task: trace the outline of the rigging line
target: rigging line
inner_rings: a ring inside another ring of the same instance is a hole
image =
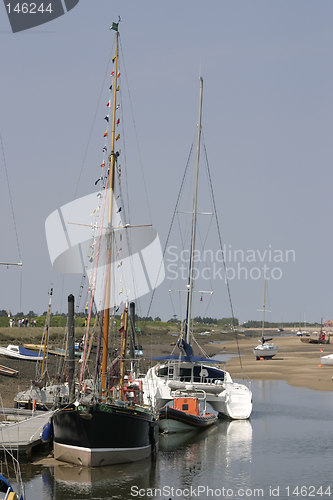
[[[226,265],[225,256],[222,243],[222,237],[218,218],[214,193],[211,175],[209,165],[207,151],[205,143],[203,142],[205,156],[208,175],[211,194],[218,234],[222,258],[223,267],[225,275],[225,279],[227,288],[227,292],[232,316],[232,324],[235,336],[236,341],[239,360],[241,369],[243,370],[243,368],[240,351],[237,332],[235,323],[235,319],[233,305],[231,295],[230,285],[229,280],[227,274],[227,270]]]
[[[188,157],[180,188],[178,194],[175,208],[172,217],[168,232],[167,238],[165,244],[159,270],[157,276],[155,285],[157,283],[164,260],[165,255],[171,232],[174,222],[175,217],[177,213],[177,210],[182,191],[185,180],[189,165],[193,147],[193,143],[192,143]],[[147,313],[147,316],[149,316],[150,311],[154,297],[156,288],[156,285],[153,290],[152,294]]]
[[[97,114],[99,111],[99,106],[103,95],[105,90],[105,83],[107,79],[108,70],[111,65],[110,63],[112,59],[114,50],[114,41],[113,43],[110,54],[108,59],[104,76],[96,106],[94,115],[92,120],[92,124],[88,135],[88,139],[86,145],[83,156],[82,163],[79,174],[74,193],[74,200],[77,196],[80,182],[87,159],[88,149],[92,138],[94,126],[95,126]]]
[[[14,209],[13,201],[10,187],[9,178],[6,160],[4,146],[1,132],[0,134],[0,138],[2,150],[3,160],[6,178],[7,185],[10,204],[12,215],[13,223],[15,234],[18,252],[20,262],[22,262],[22,258],[17,228]]]
[[[9,178],[6,160],[4,146],[1,131],[0,133],[0,138],[2,150],[3,160],[8,190],[9,199],[11,210],[16,241],[19,258],[22,264],[22,257],[19,240],[15,216],[13,201],[10,187]],[[22,301],[23,279],[23,270],[21,266],[21,269],[19,281],[20,281],[19,288],[19,310],[22,311]]]
[[[122,58],[125,78],[129,100],[130,108],[136,140],[137,144],[138,152],[139,165],[143,182],[144,187],[145,195],[150,222],[152,222],[152,213],[149,201],[148,190],[144,174],[143,164],[142,157],[138,135],[136,124],[134,117],[134,111],[133,104],[130,91],[125,63],[124,53],[123,53],[121,41],[120,42],[120,50]]]

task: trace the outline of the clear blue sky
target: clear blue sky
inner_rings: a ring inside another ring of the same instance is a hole
[[[225,244],[243,251],[268,249],[294,252],[295,260],[278,264],[282,271],[281,280],[271,280],[268,286],[271,312],[266,319],[278,321],[299,320],[317,321],[333,318],[332,291],[332,226],[333,92],[333,3],[328,0],[231,1],[213,0],[204,3],[194,0],[156,2],[143,0],[118,3],[107,0],[82,0],[67,14],[41,27],[15,34],[11,33],[4,6],[0,4],[0,48],[1,60],[0,129],[4,145],[23,262],[21,309],[42,312],[47,308],[49,286],[54,285],[54,310],[65,311],[68,293],[78,294],[80,276],[64,278],[53,270],[49,260],[44,230],[45,219],[57,207],[93,190],[101,154],[104,109],[99,100],[114,37],[107,27],[121,15],[121,42],[130,90],[153,223],[164,242],[196,124],[200,73],[204,78],[203,127]],[[236,316],[243,320],[259,318],[263,295],[263,279],[231,280],[231,289]],[[0,169],[1,239],[0,260],[18,260],[18,254],[1,151]],[[0,268],[0,309],[19,310],[19,270]],[[167,282],[156,295],[151,313],[167,319],[173,314],[167,292],[172,286]],[[144,188],[139,167],[130,180],[138,187],[133,195],[138,219],[143,223],[148,204],[135,199]],[[209,310],[198,309],[197,313],[217,317],[230,315],[223,293],[215,296]],[[133,136],[129,136],[127,147],[129,155]]]

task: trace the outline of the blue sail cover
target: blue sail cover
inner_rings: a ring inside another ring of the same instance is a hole
[[[39,353],[35,352],[32,351],[21,346],[19,346],[19,353],[22,355],[34,357],[38,357],[40,356]]]
[[[195,362],[218,363],[225,363],[222,361],[218,361],[218,360],[200,356],[194,356],[193,347],[182,338],[178,340],[177,345],[181,352],[181,355],[172,355],[157,357],[153,357],[150,359],[164,361],[169,360],[176,360],[188,362]]]
[[[172,360],[176,360],[195,363],[196,362],[201,362],[218,364],[219,363],[223,364],[226,362],[215,359],[197,356],[185,356],[169,355],[167,356],[153,357],[150,359],[154,360],[163,361]]]

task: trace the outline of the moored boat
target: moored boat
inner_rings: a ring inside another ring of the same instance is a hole
[[[321,364],[324,365],[333,365],[333,354],[330,354],[326,355],[322,355],[320,359],[321,359]]]
[[[166,432],[179,432],[203,429],[212,425],[217,421],[218,417],[216,413],[208,412],[206,410],[206,394],[201,398],[196,394],[192,396],[186,393],[182,394],[181,393],[174,396],[172,404],[168,404],[159,409],[159,426],[161,431]],[[200,409],[200,403],[203,402],[204,407]]]
[[[247,385],[234,382],[230,374],[221,367],[216,360],[210,358],[204,353],[199,356],[194,355],[192,344],[194,345],[193,320],[193,298],[195,291],[195,267],[196,241],[198,208],[199,172],[202,119],[203,79],[200,78],[199,114],[198,118],[196,152],[196,160],[194,176],[195,180],[193,198],[192,223],[191,236],[189,246],[189,266],[186,287],[184,291],[184,295],[186,302],[185,311],[177,346],[180,351],[178,355],[171,355],[153,359],[160,361],[156,365],[151,367],[143,379],[144,398],[146,403],[150,402],[159,409],[173,398],[172,392],[177,389],[184,391],[205,390],[207,402],[219,413],[232,419],[248,419],[252,411],[252,392]],[[211,199],[215,199],[211,182],[210,191]],[[215,204],[213,206],[218,228],[218,219]],[[220,247],[222,250],[222,242],[219,238]],[[210,291],[203,291],[202,293],[213,293]],[[178,201],[175,212],[178,208]],[[232,325],[235,331],[235,324]]]
[[[112,83],[109,88],[113,98],[108,101],[107,106],[111,112],[105,118],[110,128],[104,134],[105,138],[111,135],[110,147],[105,143],[103,150],[106,159],[101,165],[102,175],[98,180],[100,191],[94,195],[94,203],[101,203],[92,213],[99,212],[96,227],[98,234],[88,246],[96,251],[89,261],[92,262],[89,304],[86,322],[86,331],[83,342],[82,359],[79,381],[76,387],[69,381],[69,404],[57,410],[53,416],[54,444],[54,457],[60,460],[85,466],[102,466],[136,461],[148,458],[154,453],[158,445],[158,423],[153,409],[142,402],[142,383],[135,378],[136,364],[134,345],[129,350],[134,353],[129,362],[125,364],[129,330],[127,299],[131,296],[129,286],[130,277],[134,275],[133,268],[133,253],[129,240],[134,228],[140,228],[144,226],[132,226],[121,219],[124,211],[117,200],[122,201],[121,182],[121,166],[118,162],[120,151],[115,151],[116,143],[121,135],[114,133],[121,119],[117,115],[117,99],[119,71],[118,65],[119,51],[119,35],[117,23],[112,23],[112,28],[116,33],[116,53],[113,59]],[[99,324],[98,350],[93,388],[89,395],[86,392],[87,365],[92,343],[89,329],[93,316],[93,307],[97,307]],[[109,334],[113,331],[121,348],[113,351],[112,360],[109,359]],[[74,297],[69,295],[69,330],[74,331]],[[116,333],[113,328],[116,321],[110,319],[122,306],[121,327]],[[71,353],[69,357],[74,362],[74,343],[72,342]],[[86,206],[80,212],[90,214]]]
[[[40,361],[44,358],[41,356],[37,353],[23,347],[24,346],[10,344],[6,347],[0,347],[0,354],[9,357],[23,360],[36,361]]]

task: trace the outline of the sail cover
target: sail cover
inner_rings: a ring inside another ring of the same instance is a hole
[[[80,198],[62,206],[50,214],[46,220],[45,225],[47,244],[52,265],[57,271],[65,273],[86,273],[89,278],[90,288],[94,293],[94,298],[97,309],[102,311],[106,306],[104,300],[107,271],[106,257],[108,244],[111,245],[111,291],[109,308],[116,307],[126,301],[134,300],[148,293],[161,284],[165,276],[162,250],[158,234],[155,229],[150,226],[136,226],[124,225],[122,218],[122,211],[113,195],[112,204],[112,216],[113,226],[109,229],[107,222],[108,199],[111,190],[105,190],[101,195],[100,191]]]

